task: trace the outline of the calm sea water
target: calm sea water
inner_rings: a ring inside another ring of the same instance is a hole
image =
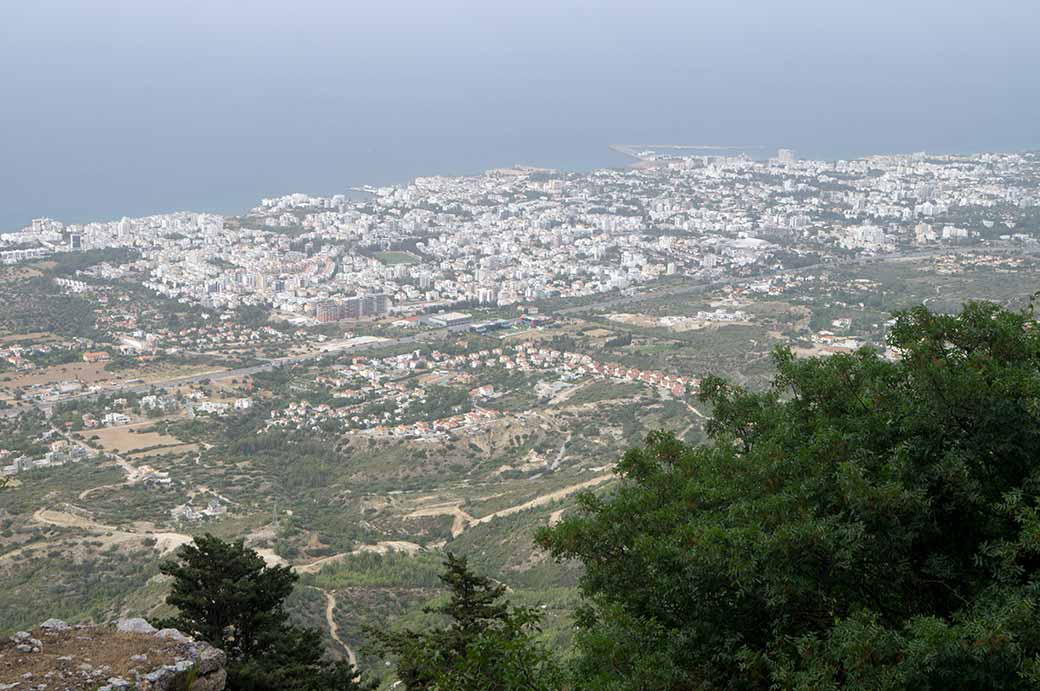
[[[305,142],[279,147],[263,147],[254,142],[194,143],[169,140],[140,149],[116,142],[93,158],[82,154],[63,160],[60,155],[34,175],[24,174],[9,182],[0,198],[0,231],[18,230],[35,217],[46,216],[68,222],[82,222],[184,210],[240,214],[258,203],[261,198],[297,192],[328,195],[344,192],[352,186],[404,183],[418,176],[475,174],[491,168],[520,164],[577,171],[630,165],[633,159],[610,149],[607,142],[571,139],[556,141],[541,138],[529,141],[485,138],[416,141],[389,138],[358,141],[340,140]],[[798,155],[834,159],[886,152],[833,146],[816,153],[810,149],[797,150]],[[745,150],[752,158],[774,156],[776,146]]]
[[[574,171],[628,165],[632,159],[609,149],[606,143],[571,141],[467,139],[412,141],[390,136],[384,139],[265,142],[261,139],[192,142],[161,138],[142,148],[114,139],[109,143],[85,143],[94,153],[55,152],[54,159],[36,170],[10,171],[0,196],[0,231],[17,230],[36,217],[46,216],[69,222],[83,222],[182,210],[240,213],[257,204],[261,198],[297,192],[328,195],[340,193],[353,186],[404,183],[418,176],[474,174],[492,168],[522,164]]]

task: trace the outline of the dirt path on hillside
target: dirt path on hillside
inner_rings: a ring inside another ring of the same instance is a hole
[[[697,409],[688,402],[685,402],[686,407],[693,413],[697,416],[702,419],[709,419]]]
[[[451,534],[453,538],[457,537],[470,525],[474,523],[477,519],[463,510],[458,504],[440,504],[419,509],[407,514],[404,518],[418,518],[448,515],[453,516],[453,521],[451,529]]]
[[[563,441],[556,457],[550,466],[550,470],[555,471],[559,468],[565,456],[567,446],[573,437],[573,432],[569,430],[567,436]]]
[[[116,451],[102,451],[106,460],[112,461],[122,469],[126,477],[123,483],[102,485],[86,489],[79,493],[78,500],[85,500],[92,494],[99,491],[132,485],[139,481],[141,477],[141,469],[136,466]],[[88,449],[90,451],[96,451],[80,439],[54,427],[52,431],[61,437],[70,444]],[[130,427],[135,425],[123,426]]]
[[[546,404],[547,407],[551,407],[558,406],[564,403],[579,391],[587,387],[594,380],[587,380],[567,388],[553,396]]]
[[[592,478],[581,483],[573,485],[545,494],[523,503],[494,512],[475,520],[473,525],[483,524],[497,518],[511,515],[516,513],[547,504],[566,497],[577,492],[603,483],[615,477],[614,473],[609,473]]]
[[[78,498],[80,500],[85,500],[92,494],[103,490],[116,489],[125,486],[125,483],[119,483],[117,484],[110,484],[102,485],[86,489],[79,493]]]
[[[292,566],[297,573],[311,574],[319,572],[325,565],[341,560],[348,556],[366,553],[374,553],[383,554],[393,551],[405,552],[409,554],[413,554],[421,550],[422,546],[416,543],[404,541],[382,541],[372,545],[362,545],[350,552],[338,553],[306,564]]]
[[[697,423],[696,419],[688,425],[678,436],[680,440],[684,439]],[[699,418],[703,420],[709,419],[707,417],[689,403],[685,402],[686,407]]]
[[[457,537],[470,527],[489,522],[495,519],[547,504],[577,492],[603,483],[615,477],[613,473],[596,476],[588,480],[553,491],[530,500],[477,518],[466,512],[458,504],[444,503],[420,508],[404,516],[406,518],[417,518],[447,515],[454,517],[451,532],[453,538]],[[364,545],[350,552],[340,553],[319,559],[310,563],[293,567],[298,574],[317,574],[324,566],[342,560],[347,556],[367,552],[405,551],[412,554],[422,549],[419,544],[402,541],[385,541],[372,545]],[[553,513],[552,522],[559,520],[562,510]]]
[[[352,667],[356,668],[357,662],[357,658],[354,650],[339,636],[338,627],[335,621],[334,615],[334,611],[337,605],[337,601],[334,592],[321,589],[319,589],[324,594],[326,602],[325,615],[327,625],[329,629],[330,637],[346,651],[347,658]]]
[[[633,403],[638,403],[643,399],[643,395],[638,394],[633,396],[622,398],[605,399],[572,405],[560,407],[559,411],[571,414],[592,410],[598,410],[604,408],[610,408]]]
[[[58,527],[73,528],[109,533],[118,538],[146,538],[150,537],[156,540],[155,548],[162,554],[170,552],[182,545],[192,541],[192,537],[181,533],[161,531],[129,531],[99,523],[84,516],[69,512],[44,509],[40,509],[33,514],[33,519],[39,523]]]
[[[415,518],[445,515],[450,515],[454,517],[452,528],[452,538],[457,537],[468,528],[488,522],[497,518],[508,516],[516,513],[547,504],[566,497],[579,491],[601,484],[615,477],[613,473],[596,476],[588,480],[553,491],[530,500],[477,518],[464,511],[459,504],[442,504],[420,508],[406,515],[405,518]]]

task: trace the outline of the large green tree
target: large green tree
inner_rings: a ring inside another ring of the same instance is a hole
[[[396,659],[398,677],[409,691],[556,691],[563,685],[562,671],[550,651],[536,639],[540,616],[535,609],[512,606],[504,600],[506,586],[471,572],[465,558],[448,553],[441,581],[450,589],[450,598],[438,607],[427,608],[426,612],[437,615],[443,623],[423,630],[369,631],[375,642],[373,647],[379,653]]]
[[[826,358],[795,359],[786,349],[775,352],[777,372],[771,389],[753,393],[714,377],[703,382],[702,399],[714,405],[707,444],[691,447],[664,433],[650,434],[644,447],[630,450],[616,468],[621,480],[610,495],[583,494],[579,512],[539,534],[537,541],[559,559],[578,559],[586,566],[581,586],[586,603],[579,617],[577,689],[1040,689],[1040,327],[1027,315],[976,302],[957,315],[936,315],[922,308],[898,315],[889,340],[898,356],[890,360],[872,348]]]
[[[268,566],[254,550],[245,547],[242,541],[228,542],[207,534],[177,549],[177,561],[164,562],[160,567],[161,573],[174,577],[167,603],[178,609],[178,615],[164,623],[224,650],[228,657],[228,689],[235,691],[320,691],[361,688],[356,670],[346,662],[323,660],[324,648],[319,630],[291,626],[283,604],[292,591],[297,575],[287,566]]]

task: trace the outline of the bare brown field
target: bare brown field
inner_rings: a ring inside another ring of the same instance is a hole
[[[560,324],[538,329],[532,329],[503,335],[501,340],[504,342],[541,341],[551,340],[554,336],[566,336],[579,337],[583,327],[588,323],[582,322],[574,322],[576,323]]]
[[[127,425],[91,430],[86,434],[99,437],[100,442],[106,451],[113,451],[121,453],[158,446],[184,446],[183,442],[175,437],[155,432],[146,432],[142,433],[135,431],[149,427],[154,424],[149,421]]]
[[[38,369],[13,376],[10,381],[5,383],[9,387],[14,388],[26,386],[41,385],[68,380],[78,380],[89,384],[112,380],[115,375],[104,370],[105,363],[96,363],[78,362]]]
[[[94,363],[78,362],[49,367],[13,375],[4,385],[12,389],[27,386],[44,385],[71,380],[77,380],[85,384],[89,384],[124,381],[130,379],[140,379],[146,383],[154,383],[158,384],[171,379],[202,374],[216,374],[224,369],[202,366],[180,366],[157,364],[147,364],[140,367],[110,372],[105,370],[105,362]]]
[[[40,340],[45,339],[50,340],[54,339],[53,335],[48,332],[31,332],[33,333],[15,334],[11,334],[0,337],[0,343],[13,343],[25,340]]]
[[[171,379],[192,376],[216,374],[223,372],[226,368],[203,365],[190,365],[180,366],[165,364],[151,364],[132,370],[125,370],[121,375],[128,378],[140,378],[147,383],[154,383],[159,384]]]

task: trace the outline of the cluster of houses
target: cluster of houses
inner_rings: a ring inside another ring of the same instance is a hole
[[[862,340],[846,335],[836,334],[828,330],[821,330],[813,334],[811,338],[812,342],[824,353],[831,353],[854,352],[865,344]]]
[[[232,314],[225,314],[221,321],[202,327],[195,327],[178,330],[162,329],[152,335],[156,341],[169,349],[183,349],[197,351],[227,350],[239,347],[254,347],[264,344],[297,341],[302,342],[308,337],[308,333],[301,329],[291,334],[270,326],[246,327],[239,324]]]
[[[682,397],[697,391],[700,382],[696,378],[625,366],[620,364],[600,362],[587,354],[562,351],[529,342],[510,346],[498,347],[460,355],[445,355],[434,350],[429,359],[442,366],[466,369],[477,369],[481,367],[496,367],[523,372],[550,371],[568,378],[592,377],[624,382],[641,383],[667,392],[676,397]]]
[[[378,425],[363,432],[370,435],[400,438],[408,438],[427,439],[446,436],[458,432],[472,432],[488,425],[501,417],[501,413],[495,410],[478,408],[467,412],[431,421],[418,421],[408,424],[401,424],[393,426]]]
[[[339,390],[335,394],[337,398],[347,399],[348,405],[337,407],[325,404],[312,405],[306,401],[290,402],[285,408],[271,411],[266,429],[281,427],[299,430],[317,430],[326,422],[334,420],[348,429],[371,429],[384,426],[390,422],[401,420],[411,408],[427,401],[426,390],[420,387],[410,388],[398,382],[381,382],[377,381]],[[333,382],[344,384],[349,380],[342,378],[332,378]],[[374,405],[382,409],[376,412],[365,408]]]
[[[84,427],[90,429],[96,428],[100,426],[109,427],[127,425],[131,423],[132,419],[129,415],[116,411],[111,411],[104,414],[99,419],[89,412],[82,415],[82,422]]]
[[[24,345],[16,344],[0,348],[0,359],[21,371],[33,370],[37,364],[32,361],[34,357],[46,356],[52,353],[66,351],[74,351],[80,349],[86,341],[78,338],[70,341],[28,344]]]
[[[227,514],[227,508],[215,497],[209,499],[206,507],[202,509],[196,509],[189,504],[185,504],[171,509],[171,515],[175,522],[188,522],[192,523],[199,522],[207,518],[218,518]]]
[[[25,455],[14,456],[11,452],[5,449],[0,449],[0,463],[5,464],[0,467],[0,475],[11,476],[30,470],[60,466],[70,463],[77,463],[89,457],[92,453],[85,447],[70,443],[64,440],[57,440],[50,443],[49,450],[40,458],[31,458]]]
[[[586,378],[607,379],[621,383],[640,383],[679,398],[697,391],[699,379],[597,361],[589,355],[562,351],[530,343],[523,343],[460,354],[447,354],[435,350],[427,356],[418,351],[376,359],[354,358],[351,364],[332,375],[321,375],[314,381],[331,389],[334,397],[349,400],[348,405],[312,404],[304,400],[291,402],[283,408],[272,410],[265,429],[281,428],[318,431],[332,420],[345,429],[362,430],[367,434],[412,438],[427,438],[481,427],[494,421],[501,413],[479,407],[480,403],[499,395],[492,383],[479,384],[468,391],[474,409],[467,412],[455,411],[450,415],[432,420],[406,420],[416,406],[427,402],[427,391],[422,384],[405,384],[400,375],[412,372],[424,372],[422,379],[430,381],[474,382],[472,371],[487,368],[524,372],[551,372],[567,380]]]
[[[187,401],[185,405],[187,416],[192,418],[199,414],[222,416],[232,410],[243,411],[252,407],[253,401],[248,398],[238,398],[231,402],[207,400],[202,392],[194,391],[186,395]],[[118,426],[130,424],[133,420],[131,415],[111,408],[125,409],[128,404],[127,399],[119,398],[112,401],[110,408],[99,418],[90,412],[82,415],[83,427],[90,428]],[[163,415],[173,413],[181,407],[181,403],[173,396],[165,394],[149,394],[141,397],[137,402],[142,413],[157,412]]]
[[[154,323],[150,332],[141,327],[148,321],[145,314],[151,307],[117,288],[86,283],[73,279],[55,279],[58,284],[68,292],[79,293],[90,290],[102,309],[97,311],[97,326],[120,340],[119,350],[125,354],[152,353],[164,348],[172,352],[179,350],[203,351],[241,347],[253,347],[263,344],[305,340],[308,336],[307,331],[299,330],[292,334],[271,326],[242,326],[233,312],[225,312],[219,315],[202,314],[211,321],[200,326],[172,329]],[[98,266],[77,273],[84,276],[98,277]]]

